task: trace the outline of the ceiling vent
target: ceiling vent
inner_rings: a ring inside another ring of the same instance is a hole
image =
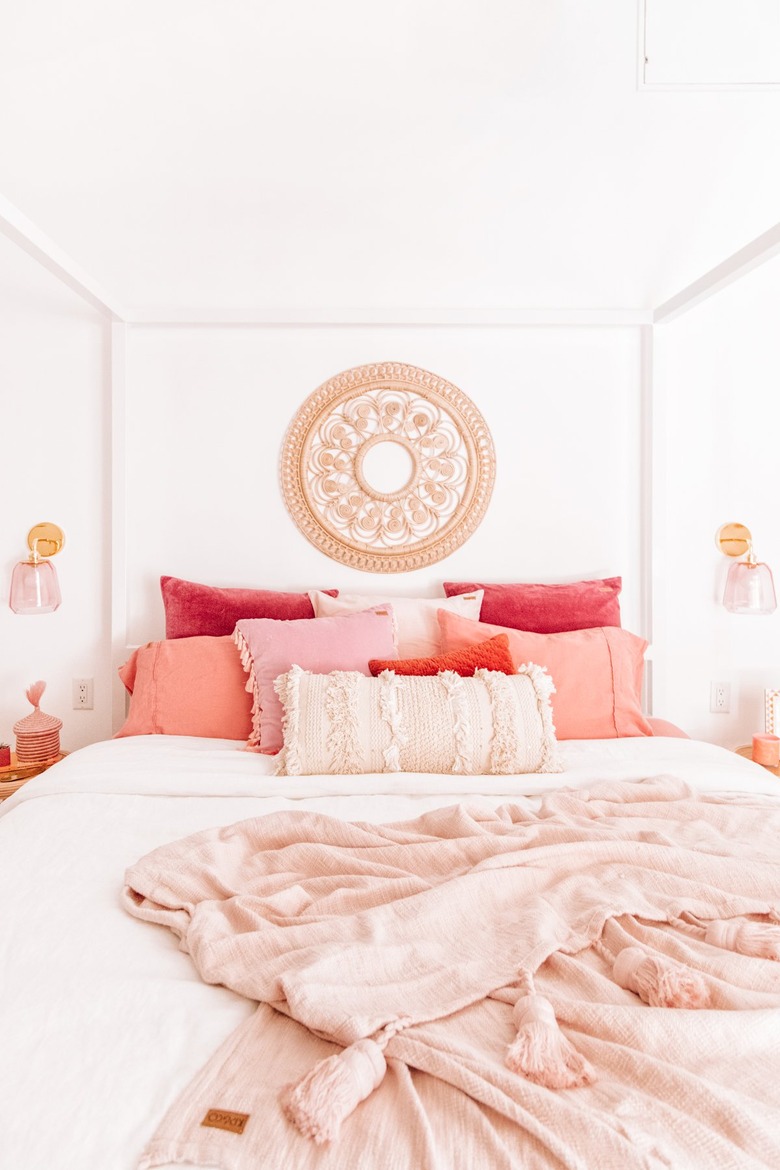
[[[780,0],[640,0],[640,87],[653,89],[706,88],[760,89],[780,87]]]

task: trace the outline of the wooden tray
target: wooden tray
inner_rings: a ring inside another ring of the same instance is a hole
[[[27,764],[19,762],[16,756],[13,752],[10,766],[0,767],[0,800],[7,798],[15,792],[29,779],[45,770],[64,757],[64,753],[45,761]]]
[[[752,760],[752,745],[746,745],[737,749],[736,750],[737,754]],[[780,777],[780,765],[777,766],[761,765],[767,771],[772,773],[776,776]]]

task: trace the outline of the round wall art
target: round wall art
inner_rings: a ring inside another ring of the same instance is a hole
[[[489,502],[495,475],[494,447],[485,420],[466,394],[436,374],[402,363],[388,362],[357,367],[336,375],[313,392],[293,418],[284,441],[281,462],[281,485],[288,510],[303,534],[328,556],[362,570],[381,573],[407,572],[441,560],[463,544],[479,525]]]

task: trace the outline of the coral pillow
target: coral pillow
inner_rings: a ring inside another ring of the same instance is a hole
[[[417,658],[393,660],[383,660],[373,659],[368,662],[371,675],[376,676],[388,668],[399,675],[410,676],[431,676],[447,670],[452,671],[463,677],[472,676],[477,668],[501,672],[505,674],[515,674],[515,666],[509,648],[508,636],[504,634],[486,640],[472,646],[446,654],[424,658]]]
[[[215,636],[232,635],[237,621],[246,618],[268,618],[283,620],[314,618],[314,611],[307,594],[240,588],[222,588],[205,585],[169,576],[161,576],[160,582],[166,621],[166,639],[173,639],[204,635]]]
[[[381,606],[369,611],[313,621],[258,619],[240,620],[233,634],[245,669],[250,675],[245,688],[253,694],[252,726],[249,744],[267,754],[277,753],[282,745],[282,710],[273,682],[294,665],[321,673],[328,673],[334,670],[356,671],[368,676],[368,660],[375,657],[392,658],[395,652],[393,617],[389,606]]]
[[[505,627],[541,633],[550,633],[608,626],[621,627],[619,599],[622,583],[620,576],[606,579],[563,584],[484,584],[444,582],[444,590],[448,598],[477,590],[484,590],[480,620]]]
[[[683,738],[691,738],[688,734],[676,725],[668,721],[659,718],[649,717],[648,721],[652,729],[652,735],[660,737]]]
[[[545,635],[503,628],[481,622],[470,621],[441,609],[439,615],[443,647],[447,652],[474,645],[489,636],[504,633],[508,634],[510,651],[516,664],[534,663],[547,669],[555,686],[552,703],[557,739],[587,739],[653,735],[652,728],[641,710],[641,693],[646,641],[622,629],[607,627]]]
[[[285,711],[284,747],[277,762],[277,775],[367,774],[408,772],[419,773],[481,775],[560,771],[549,705],[550,680],[540,668],[532,666],[512,675],[481,670],[472,678],[463,678],[453,672],[443,672],[431,677],[402,677],[389,670],[372,679],[355,672],[335,672],[328,675],[312,674],[296,666],[278,679],[276,687]]]
[[[335,597],[320,591],[310,591],[309,595],[317,618],[326,617],[366,610],[379,604],[391,605],[396,625],[397,650],[399,658],[426,657],[439,654],[442,650],[437,617],[438,608],[444,607],[471,619],[479,619],[483,592],[476,591],[444,601],[440,599],[392,597],[380,598],[363,595],[340,594]]]
[[[132,697],[128,717],[114,738],[150,734],[184,735],[245,740],[251,732],[251,700],[245,690],[246,678],[237,649],[232,638],[193,637],[170,641],[151,642],[137,649],[119,670],[120,677]]]

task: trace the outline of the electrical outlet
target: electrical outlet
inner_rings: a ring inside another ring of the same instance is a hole
[[[93,688],[94,680],[91,678],[72,679],[72,706],[74,710],[92,710],[94,706],[93,697]]]
[[[710,693],[710,711],[713,713],[728,713],[730,710],[730,683],[719,681],[712,681]]]

